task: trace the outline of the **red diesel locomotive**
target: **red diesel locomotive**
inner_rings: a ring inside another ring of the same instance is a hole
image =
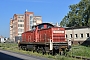
[[[53,53],[51,54],[59,53],[63,52],[68,46],[67,40],[66,42],[65,39],[65,29],[64,28],[55,26],[49,23],[44,23],[31,27],[34,28],[30,31],[29,31],[22,33],[22,41],[18,43],[20,44],[18,45],[21,49],[26,50],[32,50],[34,52],[35,51],[39,53],[40,52],[44,53],[42,54],[49,53]]]

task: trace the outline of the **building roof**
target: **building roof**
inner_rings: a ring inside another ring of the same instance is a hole
[[[65,30],[77,29],[89,28],[90,28],[90,27],[86,26],[82,26],[84,27],[65,27]]]
[[[15,14],[19,16],[24,16],[24,14]]]
[[[36,17],[42,17],[40,16],[33,16]]]

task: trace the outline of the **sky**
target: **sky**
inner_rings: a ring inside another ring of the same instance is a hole
[[[10,36],[9,32],[10,32],[9,28],[10,24],[9,26],[10,22],[10,18],[13,18],[13,15],[16,14],[24,14],[26,9],[28,10],[26,11],[34,12],[34,15],[37,16],[42,16],[42,18],[43,22],[47,22],[58,23],[56,22],[60,23],[60,22],[69,11],[69,5],[76,4],[80,2],[80,0],[1,0],[0,3],[0,35],[4,36],[5,37],[9,37]]]

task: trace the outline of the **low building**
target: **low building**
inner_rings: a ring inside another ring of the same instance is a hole
[[[66,40],[70,39],[72,42],[72,44],[89,44],[90,42],[90,27],[72,27],[68,28],[65,28],[65,36]]]
[[[5,43],[5,38],[2,36],[0,36],[0,43]]]

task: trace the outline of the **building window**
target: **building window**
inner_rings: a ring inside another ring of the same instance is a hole
[[[18,18],[23,18],[23,16],[18,16]]]
[[[20,20],[17,21],[20,22]]]
[[[72,43],[73,45],[73,40]]]
[[[70,34],[70,38],[72,38],[72,34]]]
[[[30,16],[30,20],[34,19],[33,18],[33,16]]]
[[[35,19],[33,22],[34,23],[36,23]]]
[[[18,29],[18,32],[22,32],[22,29]]]
[[[20,18],[20,16],[17,17]]]
[[[67,34],[66,33],[65,38],[67,38]]]
[[[30,21],[30,24],[33,24],[33,21]]]
[[[33,23],[33,15],[31,15],[30,18],[30,29],[32,29]]]
[[[20,36],[23,34],[19,33],[17,34]]]
[[[83,34],[81,34],[80,37],[83,38]]]
[[[18,27],[24,27],[24,25],[22,24],[18,24]]]
[[[79,35],[75,34],[75,38],[78,38],[78,36]]]
[[[86,37],[89,37],[89,33],[86,33]]]
[[[18,22],[24,22],[24,20],[18,20]]]
[[[24,16],[20,17],[23,18],[23,17]]]
[[[18,32],[20,32],[20,29],[18,29]]]
[[[13,26],[10,27],[13,28]]]
[[[40,25],[39,27],[38,25],[38,29],[43,29],[44,27],[44,25]]]

